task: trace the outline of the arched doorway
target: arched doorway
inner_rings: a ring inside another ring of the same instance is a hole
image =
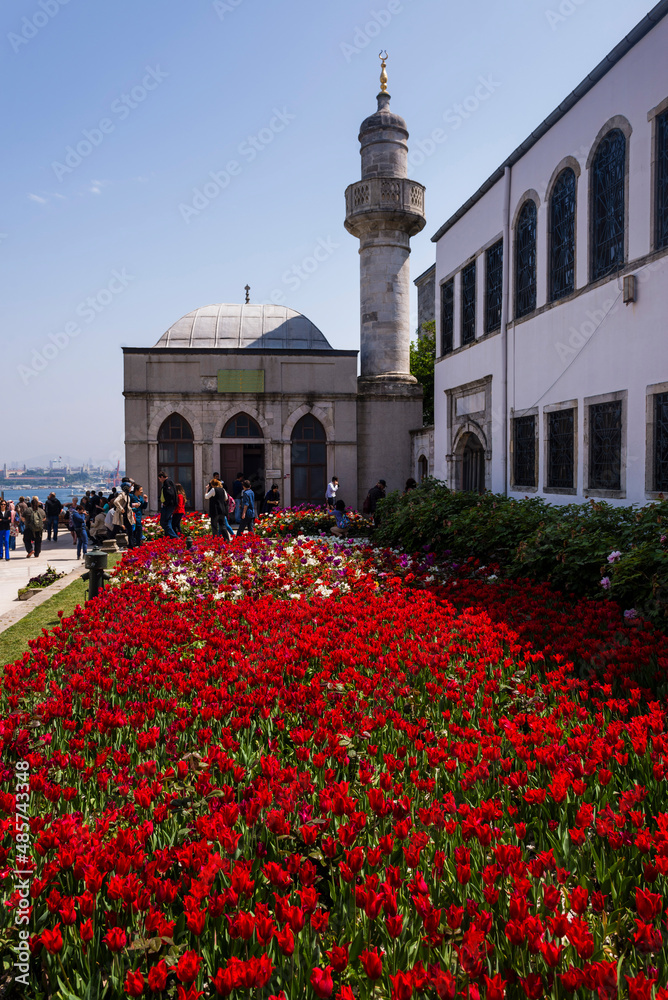
[[[189,424],[180,414],[173,413],[162,424],[158,432],[158,460],[159,470],[164,470],[169,478],[182,485],[185,491],[187,500],[187,506],[194,506],[193,488],[194,484],[194,437],[192,429]]]
[[[418,481],[420,482],[424,481],[427,477],[429,473],[429,466],[428,459],[424,455],[420,455],[418,459]]]
[[[228,420],[223,430],[222,437],[229,440],[220,445],[220,457],[221,475],[227,487],[230,487],[238,472],[242,473],[244,478],[249,480],[258,497],[263,492],[265,476],[265,452],[262,429],[248,413],[240,412]]]
[[[485,489],[485,454],[482,444],[476,435],[470,432],[464,436],[460,446],[461,464],[460,487],[461,491],[482,493]]]
[[[305,414],[294,427],[291,438],[291,482],[292,504],[297,505],[309,503],[323,504],[327,480],[326,467],[327,456],[326,433],[321,423],[311,414]]]

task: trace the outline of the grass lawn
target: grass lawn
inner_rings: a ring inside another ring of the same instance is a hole
[[[67,587],[36,608],[15,624],[0,634],[0,665],[13,662],[27,652],[29,640],[41,635],[42,629],[50,630],[58,625],[60,620],[57,612],[62,611],[64,617],[71,615],[77,605],[84,604],[88,589],[88,582],[77,577]],[[112,569],[121,558],[120,554],[110,553],[108,561],[108,571]]]

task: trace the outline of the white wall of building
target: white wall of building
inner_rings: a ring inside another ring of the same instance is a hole
[[[580,501],[593,492],[587,489],[586,407],[591,398],[623,392],[625,409],[622,463],[622,489],[607,498],[615,503],[645,502],[652,494],[648,467],[647,397],[668,381],[668,250],[653,251],[653,113],[668,106],[668,20],[666,16],[643,38],[541,138],[438,241],[436,251],[436,325],[438,342],[441,325],[440,285],[455,275],[454,351],[437,361],[435,376],[435,474],[456,486],[456,443],[467,430],[478,434],[486,451],[486,486],[522,497],[532,490],[512,488],[510,447],[507,470],[504,466],[504,435],[510,438],[510,418],[528,412],[537,414],[538,494],[555,503]],[[589,196],[592,152],[604,134],[616,126],[627,134],[628,181],[626,266],[614,276],[590,283]],[[548,246],[549,198],[553,181],[566,164],[574,168],[577,178],[575,292],[556,303],[548,302]],[[577,483],[573,492],[546,491],[545,460],[546,409],[568,402],[576,411]],[[504,245],[504,255],[510,270],[507,337],[507,408],[504,414],[504,359],[503,330],[484,336],[485,250],[504,234],[506,186],[509,182],[510,245]],[[527,196],[537,202],[537,310],[514,322],[514,221]],[[476,343],[461,347],[460,269],[475,257],[477,262]],[[626,306],[622,301],[622,278],[629,274],[637,275],[637,301]]]

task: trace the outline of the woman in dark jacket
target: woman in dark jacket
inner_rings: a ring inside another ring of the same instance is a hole
[[[214,536],[225,534],[227,540],[231,542],[233,535],[227,519],[228,507],[228,495],[223,483],[219,480],[215,478],[209,482],[205,498],[209,500],[209,511],[211,522],[211,529]]]

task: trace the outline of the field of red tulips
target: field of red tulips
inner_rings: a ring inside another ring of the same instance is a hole
[[[228,547],[220,539],[200,538],[189,552],[181,542],[156,541],[126,555],[112,587],[49,634],[44,633],[22,660],[3,669],[0,693],[0,875],[3,887],[0,950],[6,998],[89,1000],[96,998],[302,997],[489,1000],[585,997],[668,1000],[668,717],[660,683],[668,668],[668,639],[639,620],[627,621],[613,605],[569,601],[542,586],[496,580],[475,564],[436,570],[429,560],[321,541],[245,538]]]

